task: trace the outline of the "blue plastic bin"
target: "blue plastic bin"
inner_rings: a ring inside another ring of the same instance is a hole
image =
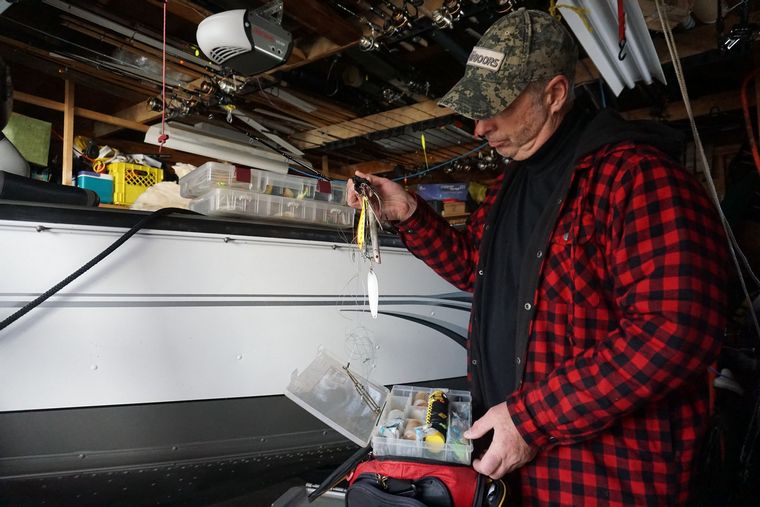
[[[100,203],[108,204],[113,203],[113,178],[111,175],[98,173],[89,171],[84,171],[77,173],[76,182],[77,187],[88,189],[96,192],[100,199]]]

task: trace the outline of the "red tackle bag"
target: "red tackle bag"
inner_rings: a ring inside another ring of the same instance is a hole
[[[404,460],[396,458],[374,459],[360,463],[349,477],[349,487],[346,494],[346,507],[412,506],[417,507],[478,507],[483,505],[488,486],[486,479],[469,466]]]
[[[346,507],[502,507],[506,505],[507,486],[500,480],[494,481],[480,474],[469,466],[397,457],[385,457],[373,458],[369,447],[360,450],[337,469],[308,497],[312,501],[345,477],[349,484],[345,495]]]

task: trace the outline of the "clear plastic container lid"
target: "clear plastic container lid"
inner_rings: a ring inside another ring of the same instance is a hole
[[[369,444],[378,418],[389,394],[388,388],[375,384],[352,372],[347,372],[344,366],[324,352],[320,352],[316,359],[302,372],[295,371],[284,393],[289,398],[309,412],[363,448]],[[379,410],[375,410],[363,397],[360,391],[370,398]],[[352,381],[352,376],[357,382]]]
[[[244,190],[279,197],[326,202],[337,204],[346,204],[346,183],[342,181],[321,181],[313,178],[294,175],[280,174],[254,169],[237,167],[231,164],[216,162],[207,162],[181,178],[180,183],[180,193],[182,197],[189,198],[199,197],[215,189],[225,189]]]

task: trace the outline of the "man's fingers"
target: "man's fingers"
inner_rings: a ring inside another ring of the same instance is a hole
[[[472,425],[470,429],[466,430],[463,435],[466,438],[473,440],[481,437],[493,428],[484,423],[479,419]]]
[[[350,177],[347,183],[347,205],[357,208],[361,206],[359,206],[360,201],[359,196],[354,186],[353,181]]]
[[[501,460],[494,455],[496,453],[486,452],[481,459],[477,459],[473,461],[473,468],[481,474],[496,479],[500,478],[503,474],[499,472],[502,466]]]
[[[355,171],[355,175],[363,178],[367,180],[370,184],[370,185],[375,186],[379,184],[382,178],[371,174],[368,174],[358,171],[359,170]]]

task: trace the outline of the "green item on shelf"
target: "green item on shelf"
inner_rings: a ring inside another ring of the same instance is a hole
[[[13,112],[9,119],[7,126],[3,129],[3,133],[13,144],[27,161],[47,168],[48,162],[51,133],[51,123],[29,117]]]

